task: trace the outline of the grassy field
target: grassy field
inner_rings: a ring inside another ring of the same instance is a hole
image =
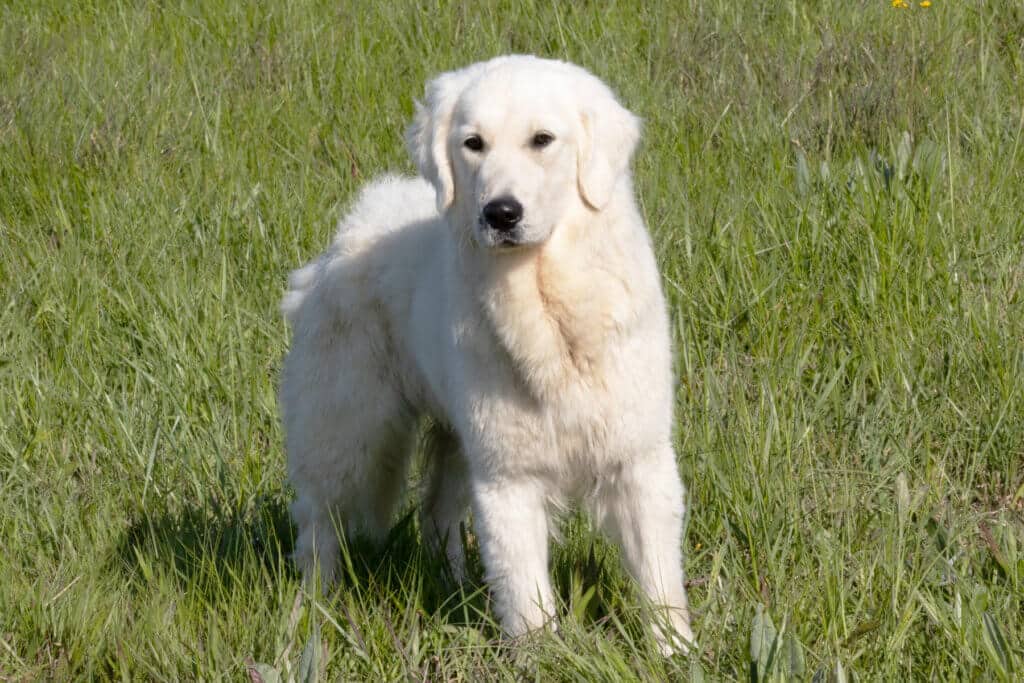
[[[640,679],[1009,680],[1024,675],[1024,9],[1020,2],[860,2],[607,2],[357,3],[311,0],[278,3],[13,0],[0,13],[0,680],[92,678],[311,680],[617,680]],[[422,551],[411,503],[384,550],[352,548],[342,588],[326,600],[304,594],[287,557],[292,541],[275,390],[287,334],[277,308],[287,272],[326,246],[339,214],[361,184],[386,169],[412,171],[400,138],[426,77],[511,50],[571,59],[602,75],[647,123],[636,166],[641,203],[657,245],[676,331],[679,464],[693,502],[684,546],[700,656],[662,659],[647,636],[614,551],[580,518],[569,519],[552,568],[565,603],[561,633],[512,646],[498,638],[479,579],[460,591],[447,585],[436,562]]]

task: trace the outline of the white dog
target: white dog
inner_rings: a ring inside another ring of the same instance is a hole
[[[432,418],[426,449],[430,472],[422,519],[423,534],[444,549],[457,575],[463,566],[460,525],[471,505],[485,571],[504,631],[513,636],[544,626],[556,612],[548,570],[548,540],[554,514],[570,501],[581,502],[621,546],[626,563],[654,610],[656,634],[666,651],[685,649],[692,641],[680,550],[685,497],[672,444],[673,380],[667,313],[650,241],[633,196],[628,162],[639,138],[639,122],[595,76],[570,63],[510,55],[441,75],[429,83],[406,139],[423,178],[382,177],[365,189],[341,225],[332,246],[321,257],[293,273],[282,307],[294,329],[293,347],[285,360],[281,391],[290,480],[298,495],[292,509],[299,530],[295,557],[305,576],[333,580],[339,555],[336,521],[348,532],[378,537],[387,530],[401,494],[419,420]]]

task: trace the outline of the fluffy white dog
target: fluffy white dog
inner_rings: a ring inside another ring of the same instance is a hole
[[[582,503],[618,543],[633,576],[648,599],[657,636],[666,651],[685,649],[692,640],[682,569],[681,542],[684,496],[672,444],[673,382],[667,312],[650,240],[634,199],[628,163],[639,138],[639,122],[600,80],[576,65],[526,56],[508,56],[444,74],[429,83],[406,138],[422,178],[383,177],[367,187],[342,222],[331,248],[291,276],[282,307],[294,329],[293,345],[284,363],[281,393],[290,479],[297,496],[292,511],[299,530],[295,557],[305,576],[334,580],[339,555],[338,524],[348,533],[378,537],[387,531],[400,498],[419,420],[432,418],[426,449],[430,472],[421,521],[424,535],[444,550],[457,575],[464,567],[460,527],[470,505],[484,565],[502,627],[512,636],[546,625],[556,612],[548,568],[548,540],[554,514],[570,501]]]

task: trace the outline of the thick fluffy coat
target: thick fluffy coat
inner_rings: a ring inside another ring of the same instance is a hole
[[[543,626],[556,611],[548,570],[548,539],[553,514],[569,502],[581,502],[621,546],[625,562],[659,617],[656,632],[667,650],[691,640],[680,553],[684,494],[672,445],[673,383],[667,313],[651,244],[635,202],[628,164],[639,137],[639,123],[597,78],[572,64],[523,56],[503,57],[442,75],[430,82],[407,138],[422,178],[385,177],[368,186],[343,221],[329,251],[292,274],[283,307],[295,333],[284,367],[281,391],[290,480],[296,491],[293,513],[299,532],[295,558],[306,575],[333,580],[338,560],[337,527],[375,537],[386,532],[399,499],[419,419],[432,418],[428,452],[430,472],[422,516],[423,534],[444,549],[457,574],[463,565],[460,525],[471,505],[484,565],[503,628],[512,636]]]

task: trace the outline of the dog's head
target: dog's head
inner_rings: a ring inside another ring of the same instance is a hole
[[[453,225],[471,226],[473,239],[484,248],[504,248],[542,244],[573,210],[601,211],[609,202],[627,167],[639,137],[639,120],[619,104],[607,86],[589,72],[567,63],[527,56],[502,57],[443,74],[427,84],[425,100],[417,105],[417,112],[407,134],[408,145],[421,174],[435,186],[439,211],[451,215]]]

